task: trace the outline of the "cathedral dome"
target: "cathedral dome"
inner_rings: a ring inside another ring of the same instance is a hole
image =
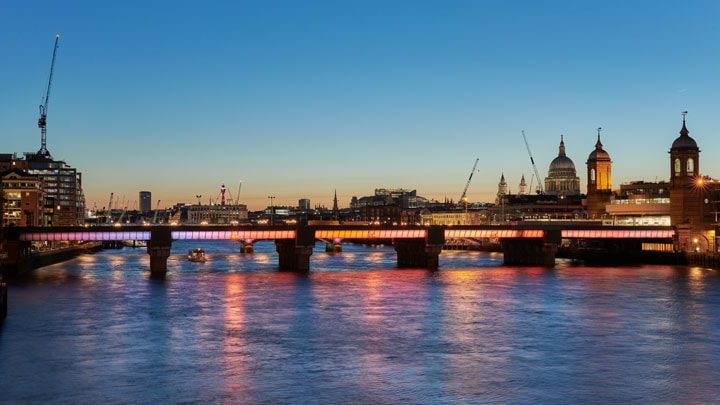
[[[549,167],[548,173],[548,177],[552,178],[559,177],[574,176],[576,175],[576,171],[574,163],[570,158],[566,156],[564,142],[561,135],[561,140],[559,148],[559,153],[557,157],[552,161]]]
[[[686,127],[685,123],[685,119],[683,116],[683,125],[678,138],[676,138],[672,145],[671,150],[698,150],[697,144],[695,140],[689,136],[689,132]]]
[[[548,177],[545,178],[545,192],[548,194],[561,196],[568,195],[580,195],[580,188],[579,179],[576,175],[576,171],[574,163],[570,158],[566,156],[564,142],[562,136],[561,137],[558,156],[551,162],[548,172]]]

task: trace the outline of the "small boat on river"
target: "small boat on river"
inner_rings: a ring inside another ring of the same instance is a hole
[[[204,262],[206,261],[206,257],[204,249],[200,248],[195,248],[197,249],[190,249],[188,252],[188,260],[192,262]]]

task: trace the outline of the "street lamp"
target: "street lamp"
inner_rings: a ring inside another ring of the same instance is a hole
[[[269,196],[266,198],[270,199],[271,205],[270,220],[270,224],[271,226],[274,225],[273,216],[274,218],[274,199],[277,197],[273,196]]]

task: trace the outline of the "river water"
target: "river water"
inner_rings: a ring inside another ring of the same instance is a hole
[[[277,255],[271,242],[257,242],[254,255],[241,255],[233,242],[201,242],[210,259],[204,263],[188,263],[184,254],[198,242],[175,242],[165,281],[149,279],[149,259],[144,249],[107,250],[36,270],[29,280],[12,282],[9,288],[9,315],[0,330],[0,403],[94,403],[371,404],[616,404],[707,404],[720,402],[720,276],[713,270],[680,266],[582,267],[559,261],[554,269],[503,266],[501,254],[449,250],[440,254],[440,270],[398,269],[393,248],[345,245],[343,254],[327,254],[319,244],[311,259],[311,274],[303,275],[277,271]]]

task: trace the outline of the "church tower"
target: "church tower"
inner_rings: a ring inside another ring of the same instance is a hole
[[[603,148],[600,138],[601,128],[598,128],[598,135],[594,150],[590,154],[586,163],[587,167],[587,215],[588,219],[600,219],[605,213],[605,206],[610,203],[612,195],[612,179],[611,170],[612,162],[608,153]]]
[[[685,244],[681,234],[693,230],[697,231],[702,228],[703,196],[696,182],[701,178],[699,172],[699,155],[700,151],[695,140],[689,136],[689,132],[686,127],[685,116],[688,112],[683,112],[683,122],[679,137],[675,139],[669,152],[670,156],[670,207],[671,225],[675,226],[680,237],[679,244]]]
[[[507,196],[508,192],[508,186],[503,173],[501,176],[500,182],[498,184],[498,190],[495,202],[496,204],[500,204],[504,197]]]
[[[518,195],[526,195],[528,191],[528,186],[525,179],[524,174],[523,174],[520,181]]]

